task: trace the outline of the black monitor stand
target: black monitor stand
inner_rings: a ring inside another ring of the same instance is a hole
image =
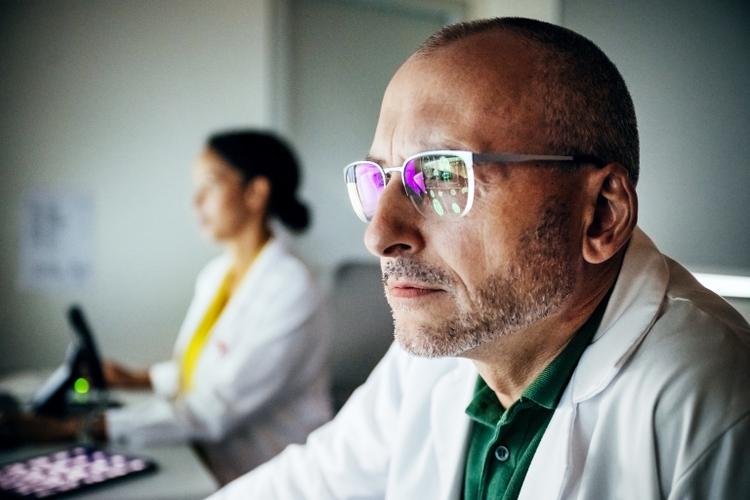
[[[110,405],[107,394],[107,388],[98,351],[95,344],[92,332],[87,323],[80,307],[74,305],[68,309],[68,320],[75,334],[75,338],[68,348],[65,360],[45,382],[32,399],[31,408],[35,413],[51,416],[63,416],[73,413],[79,413]]]

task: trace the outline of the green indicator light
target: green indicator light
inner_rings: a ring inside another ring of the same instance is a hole
[[[460,208],[457,203],[453,203],[452,206],[453,211],[457,214],[461,213],[460,212]]]
[[[462,193],[466,194],[468,192],[468,188],[467,187],[463,187],[461,190]]]
[[[84,378],[78,378],[74,383],[73,387],[75,392],[79,394],[84,394],[88,393],[89,389],[89,385],[88,381]]]
[[[456,191],[455,189],[451,189],[451,195],[454,196],[456,195]]]

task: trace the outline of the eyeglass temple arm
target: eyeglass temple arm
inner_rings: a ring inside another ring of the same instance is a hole
[[[473,160],[478,163],[483,162],[513,163],[517,162],[540,161],[562,161],[586,163],[590,163],[600,167],[607,164],[595,156],[585,155],[572,156],[566,155],[541,155],[519,154],[491,154],[473,153]]]

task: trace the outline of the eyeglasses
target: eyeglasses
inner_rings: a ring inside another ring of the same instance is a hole
[[[463,151],[440,150],[426,152],[414,155],[406,159],[402,166],[385,168],[372,161],[360,161],[349,164],[344,169],[345,180],[352,205],[359,218],[365,222],[370,221],[375,213],[378,202],[393,172],[400,172],[403,185],[407,196],[419,212],[426,217],[454,218],[466,215],[472,207],[474,195],[474,164],[489,163],[514,163],[546,161],[588,163],[603,166],[604,162],[592,156],[566,156],[498,153],[494,154],[482,154]]]

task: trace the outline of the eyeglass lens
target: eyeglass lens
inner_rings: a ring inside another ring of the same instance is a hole
[[[454,216],[460,215],[467,206],[469,195],[469,179],[467,166],[461,157],[450,155],[431,155],[427,154],[409,159],[404,166],[403,181],[406,193],[416,207],[423,215]],[[385,187],[385,173],[379,165],[369,162],[361,162],[353,166],[356,194],[364,216],[369,219],[374,215],[378,201]]]
[[[435,214],[441,217],[446,216],[459,216],[464,210],[468,201],[468,169],[463,159],[457,156],[435,155],[426,155],[413,158],[408,161],[404,170],[404,182],[407,187],[407,194],[421,213],[425,216]]]
[[[368,220],[374,215],[378,201],[385,187],[385,176],[384,172],[380,166],[374,163],[365,162],[354,165],[354,169],[357,196],[358,197],[363,213]]]

